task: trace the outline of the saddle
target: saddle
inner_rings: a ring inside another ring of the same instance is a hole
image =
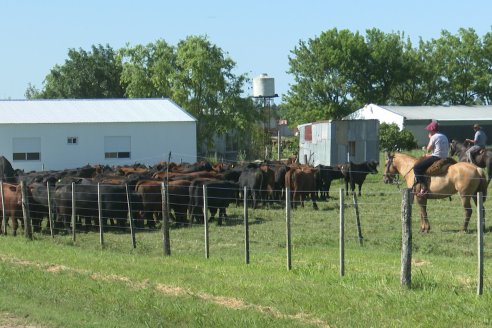
[[[435,162],[430,166],[427,169],[425,173],[428,176],[441,176],[446,175],[448,168],[452,165],[456,164],[457,162],[456,160],[450,157],[448,157],[439,160]],[[416,163],[416,164],[425,159],[425,157],[421,157]]]

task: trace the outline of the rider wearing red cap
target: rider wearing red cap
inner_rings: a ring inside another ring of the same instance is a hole
[[[439,132],[439,124],[435,121],[433,121],[426,126],[426,130],[429,132],[428,136],[430,140],[426,148],[426,151],[431,151],[431,154],[426,154],[424,159],[416,163],[414,167],[415,180],[415,184],[419,183],[421,186],[420,192],[416,195],[421,197],[428,193],[428,189],[427,180],[425,176],[425,171],[435,162],[442,158],[448,157],[449,147],[449,142],[447,137],[443,134]]]

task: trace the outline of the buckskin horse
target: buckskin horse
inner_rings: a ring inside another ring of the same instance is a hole
[[[439,199],[448,197],[453,194],[459,193],[465,214],[464,222],[461,231],[466,232],[468,228],[469,221],[472,214],[471,199],[477,204],[477,193],[482,192],[484,202],[487,194],[487,180],[483,170],[470,163],[463,162],[459,162],[450,166],[445,175],[431,177],[429,188],[429,193],[423,197],[416,197],[416,201],[420,208],[420,215],[421,219],[420,228],[420,232],[429,232],[430,228],[426,208],[428,199]],[[388,154],[385,166],[385,170],[383,178],[385,183],[394,183],[397,174],[401,175],[406,182],[408,189],[413,187],[415,178],[413,170],[413,166],[418,159],[409,155],[398,153],[392,154]]]

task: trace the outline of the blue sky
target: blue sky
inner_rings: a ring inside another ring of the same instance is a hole
[[[444,28],[455,35],[460,27],[473,28],[480,37],[491,30],[492,1],[488,0],[415,0],[409,1],[387,0],[358,1],[354,0],[307,0],[303,1],[251,0],[247,1],[205,0],[154,1],[150,0],[91,0],[77,1],[55,0],[0,0],[0,99],[23,99],[29,82],[41,89],[44,78],[55,64],[64,64],[69,48],[89,50],[92,45],[107,44],[116,50],[127,45],[147,44],[162,38],[173,46],[190,35],[205,35],[231,57],[236,63],[236,73],[246,73],[251,79],[263,73],[275,78],[276,92],[281,96],[287,92],[294,79],[288,74],[288,56],[298,43],[319,36],[321,32],[334,28],[363,32],[370,28],[377,28],[385,32],[403,32],[413,40],[438,38]],[[250,85],[245,93],[252,94]]]

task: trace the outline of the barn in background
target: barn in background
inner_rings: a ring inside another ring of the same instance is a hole
[[[22,169],[26,171],[55,170],[78,167],[89,164],[116,165],[126,165],[138,163],[152,165],[167,159],[170,151],[172,161],[196,162],[197,158],[196,119],[169,99],[96,99],[74,100],[62,99],[58,100],[10,100],[0,101],[0,154],[6,157],[15,169]]]
[[[404,128],[410,131],[415,137],[419,146],[427,145],[428,141],[427,132],[424,127],[432,120],[439,121],[440,129],[450,140],[455,139],[463,142],[466,138],[473,139],[474,133],[472,127],[474,123],[480,124],[482,128],[489,138],[487,144],[492,143],[492,106],[386,106],[369,104],[346,117],[349,119],[377,119],[381,123],[395,123],[402,129]]]
[[[303,164],[310,164],[315,166],[319,164],[328,165],[332,166],[350,161],[357,163],[373,160],[379,161],[379,122],[376,120],[344,120],[340,121],[327,121],[303,124],[298,126],[299,134],[299,162]]]

